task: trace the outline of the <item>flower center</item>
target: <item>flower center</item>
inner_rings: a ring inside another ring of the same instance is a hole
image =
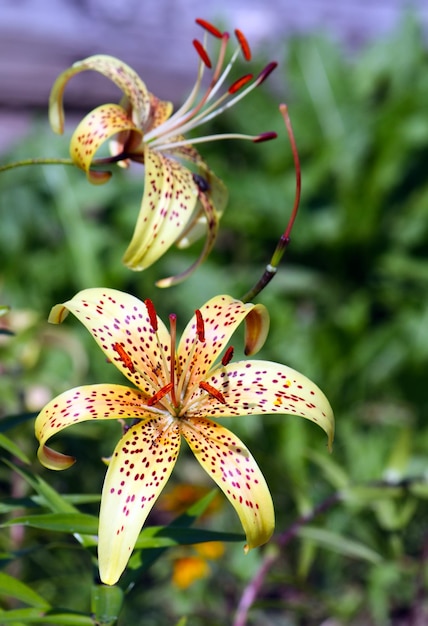
[[[152,301],[148,299],[145,302],[151,328],[155,334],[160,355],[160,363],[153,364],[153,370],[156,374],[158,381],[158,385],[136,366],[131,357],[121,344],[115,343],[113,347],[118,354],[122,362],[131,373],[138,372],[150,385],[154,391],[153,395],[146,400],[146,405],[156,412],[162,412],[166,411],[171,415],[178,418],[186,416],[186,406],[182,403],[188,391],[188,386],[194,361],[194,355],[198,345],[206,343],[204,319],[200,310],[195,310],[195,333],[192,341],[186,352],[186,359],[180,364],[177,358],[177,319],[175,314],[169,314],[170,332],[170,343],[166,350],[160,339],[158,332],[158,318]],[[197,387],[210,396],[223,404],[227,403],[222,393],[202,378],[198,381],[192,381],[192,388]],[[233,357],[233,347],[229,347],[221,360],[223,366],[227,365]],[[195,395],[191,393],[191,406],[195,407]]]

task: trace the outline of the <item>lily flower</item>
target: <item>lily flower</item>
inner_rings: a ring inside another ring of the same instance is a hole
[[[75,63],[58,77],[51,91],[49,107],[50,124],[55,132],[62,133],[64,126],[63,93],[69,80],[81,71],[94,70],[112,80],[124,94],[120,104],[105,103],[91,111],[79,124],[73,134],[70,145],[70,154],[75,165],[85,171],[90,182],[97,184],[106,182],[112,173],[93,168],[95,164],[116,162],[125,167],[133,160],[145,165],[144,195],[133,236],[122,260],[132,270],[143,270],[152,264],[174,244],[185,248],[207,231],[206,240],[199,258],[190,268],[181,274],[159,281],[157,285],[165,287],[183,280],[207,257],[215,242],[220,218],[227,203],[227,192],[223,184],[208,167],[193,144],[214,140],[237,138],[259,142],[275,138],[277,133],[269,132],[256,135],[220,134],[189,139],[187,134],[232,106],[265,80],[276,66],[275,62],[270,63],[255,77],[249,73],[235,80],[225,88],[225,83],[240,52],[248,62],[251,58],[250,46],[241,31],[235,30],[238,45],[227,63],[226,56],[230,36],[203,20],[196,20],[208,35],[220,40],[218,57],[214,66],[204,43],[195,39],[193,43],[199,58],[199,66],[195,85],[185,103],[173,114],[173,106],[151,94],[135,71],[122,61],[108,55],[95,55]],[[99,148],[109,139],[111,158],[94,160]],[[202,89],[203,75],[206,69],[213,70],[207,89]]]
[[[271,495],[257,463],[243,442],[229,430],[211,419],[269,413],[293,414],[315,422],[326,432],[331,446],[334,428],[333,414],[327,399],[317,386],[300,373],[284,365],[261,360],[242,360],[232,363],[233,347],[227,347],[232,335],[240,324],[245,321],[245,353],[252,356],[261,348],[267,336],[269,321],[267,310],[263,305],[243,303],[227,295],[216,296],[197,310],[185,329],[177,346],[176,315],[169,315],[169,330],[157,316],[152,301],[142,302],[131,295],[111,289],[92,288],[82,291],[69,301],[52,308],[49,321],[60,324],[70,311],[84,324],[108,358],[133,385],[97,384],[78,387],[65,392],[48,403],[35,420],[35,433],[40,444],[38,455],[42,464],[51,469],[64,469],[72,465],[75,459],[47,447],[46,442],[51,436],[74,424],[89,420],[132,420],[118,443],[108,464],[101,500],[98,549],[100,577],[105,584],[115,584],[125,568],[144,522],[172,472],[179,453],[181,437],[185,439],[198,461],[222,490],[236,511],[246,534],[246,551],[268,541],[274,529],[274,513]]]

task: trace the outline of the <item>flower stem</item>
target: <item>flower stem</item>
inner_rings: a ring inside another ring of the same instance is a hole
[[[0,173],[9,170],[24,166],[39,165],[68,165],[75,166],[74,161],[70,158],[44,157],[37,157],[35,158],[22,159],[22,160],[0,165]],[[118,155],[96,159],[93,159],[92,166],[101,165],[106,165],[119,162],[119,161],[128,159],[133,156],[131,152],[130,154],[123,152]]]
[[[41,157],[39,158],[31,158],[5,164],[0,166],[0,173],[9,170],[24,166],[35,165],[75,165],[71,158],[57,158]]]
[[[279,109],[285,123],[292,151],[295,169],[296,183],[295,197],[292,212],[284,232],[281,236],[269,263],[267,264],[261,277],[258,281],[245,295],[242,299],[243,302],[248,302],[253,300],[269,283],[275,275],[279,264],[284,254],[290,243],[290,235],[297,215],[300,202],[301,190],[301,171],[299,157],[290,119],[288,113],[288,107],[284,104],[280,104]]]

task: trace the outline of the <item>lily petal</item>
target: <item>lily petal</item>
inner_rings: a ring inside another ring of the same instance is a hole
[[[207,233],[202,251],[196,261],[188,268],[184,271],[176,275],[157,281],[156,286],[165,288],[177,284],[185,280],[205,259],[209,254],[215,243],[218,231],[219,223],[219,219],[215,207],[212,203],[207,195],[203,193],[199,193],[199,201],[204,210],[205,216],[205,223]]]
[[[126,133],[128,137],[127,144],[140,144],[142,137],[142,133],[134,124],[125,111],[120,105],[112,104],[107,104],[100,106],[89,113],[79,124],[76,128],[71,139],[70,148],[70,154],[76,166],[85,171],[90,182],[97,184],[105,182],[110,178],[111,173],[91,170],[91,165],[97,151],[107,140],[119,133]]]
[[[106,355],[129,380],[144,393],[151,396],[159,389],[159,381],[163,374],[165,378],[164,385],[169,381],[169,375],[165,371],[160,356],[159,343],[165,352],[169,351],[170,341],[169,332],[160,318],[157,318],[157,333],[153,329],[146,305],[132,295],[113,289],[92,288],[81,291],[68,302],[54,306],[48,321],[59,324],[70,311],[85,325]],[[128,356],[132,366],[130,366],[124,354]],[[123,350],[121,356],[118,346]]]
[[[38,415],[35,422],[35,434],[40,444],[38,455],[40,462],[49,469],[58,470],[65,469],[74,463],[74,458],[57,452],[44,444],[51,436],[72,425],[88,420],[105,419],[135,418],[142,419],[152,415],[148,409],[143,409],[142,404],[146,402],[146,397],[141,391],[124,386],[108,384],[98,384],[78,387],[67,391],[50,401]]]
[[[168,479],[175,464],[180,448],[179,424],[161,417],[141,422],[130,428],[119,442],[110,461],[103,488],[100,513],[98,550],[100,577],[103,583],[111,585],[115,584],[125,568],[144,522]]]
[[[131,241],[123,259],[124,264],[132,270],[143,270],[152,264],[170,248],[192,217],[198,197],[198,190],[193,178],[192,173],[177,161],[145,147],[144,155],[145,169],[145,190],[140,211],[134,233]]]
[[[259,360],[235,362],[218,369],[204,380],[220,392],[224,396],[225,403],[221,403],[213,397],[207,394],[206,403],[195,412],[196,415],[209,415],[217,417],[271,413],[276,413],[296,415],[310,420],[319,425],[327,433],[329,450],[331,449],[334,436],[334,419],[332,409],[325,395],[312,381],[292,368],[272,362]]]
[[[197,321],[195,315],[190,321],[182,335],[178,348],[179,369],[183,369],[193,351],[189,368],[190,376],[188,385],[189,389],[203,379],[221,353],[225,349],[230,338],[242,321],[246,321],[246,337],[245,341],[247,354],[254,354],[262,347],[268,334],[269,326],[269,317],[266,307],[260,304],[246,304],[227,295],[213,297],[200,310],[204,322],[205,336],[205,342],[198,342],[195,346],[194,339],[197,333]]]
[[[223,491],[237,512],[247,537],[246,551],[266,543],[272,535],[274,527],[274,511],[271,496],[264,478],[254,458],[239,438],[222,426],[200,416],[190,421],[184,421],[182,425],[182,433],[201,465],[219,486]]]
[[[64,126],[63,95],[66,86],[70,78],[83,71],[94,70],[111,79],[127,97],[132,108],[132,119],[137,127],[144,131],[150,126],[151,118],[151,96],[145,85],[136,72],[125,63],[108,55],[95,55],[73,64],[73,66],[59,75],[52,88],[49,101],[49,117],[51,126],[55,132],[62,134]]]

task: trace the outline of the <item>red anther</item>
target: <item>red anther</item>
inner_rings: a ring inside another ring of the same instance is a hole
[[[213,397],[223,404],[226,404],[226,401],[222,393],[213,387],[213,386],[206,382],[203,381],[199,383],[199,387],[201,388],[208,393]]]
[[[205,336],[204,321],[201,313],[199,309],[195,311],[196,321],[196,331],[198,336],[198,340],[203,343],[204,341],[205,343]]]
[[[146,306],[147,310],[147,311],[152,329],[156,332],[158,329],[158,321],[156,311],[153,303],[150,299],[146,299],[144,302]]]
[[[220,39],[222,38],[222,33],[214,26],[209,22],[203,19],[199,18],[195,20],[198,25],[199,25],[210,33],[214,36]]]
[[[163,387],[150,398],[146,401],[147,406],[152,406],[156,404],[158,402],[166,395],[170,392],[173,386],[173,385],[172,381]]]
[[[226,351],[221,360],[222,365],[225,366],[228,364],[229,364],[233,357],[234,351],[234,350],[233,346],[229,346]]]
[[[277,67],[278,63],[274,61],[272,61],[262,70],[256,80],[258,84],[261,84],[272,72]]]
[[[250,73],[245,75],[238,79],[227,89],[230,94],[234,94],[250,81],[253,79],[253,74]]]
[[[242,31],[238,29],[235,29],[235,35],[238,41],[245,59],[250,62],[252,56],[250,47],[248,41]]]
[[[277,138],[277,133],[273,131],[269,131],[271,132],[266,132],[262,133],[256,137],[253,141],[254,143],[258,143],[271,140]]]
[[[200,58],[207,68],[211,69],[212,65],[211,61],[207,52],[204,47],[198,40],[194,39],[193,44]]]
[[[128,368],[131,373],[135,373],[135,367],[131,358],[123,347],[120,343],[115,343],[112,347],[118,354],[120,359],[125,366],[127,368]]]

